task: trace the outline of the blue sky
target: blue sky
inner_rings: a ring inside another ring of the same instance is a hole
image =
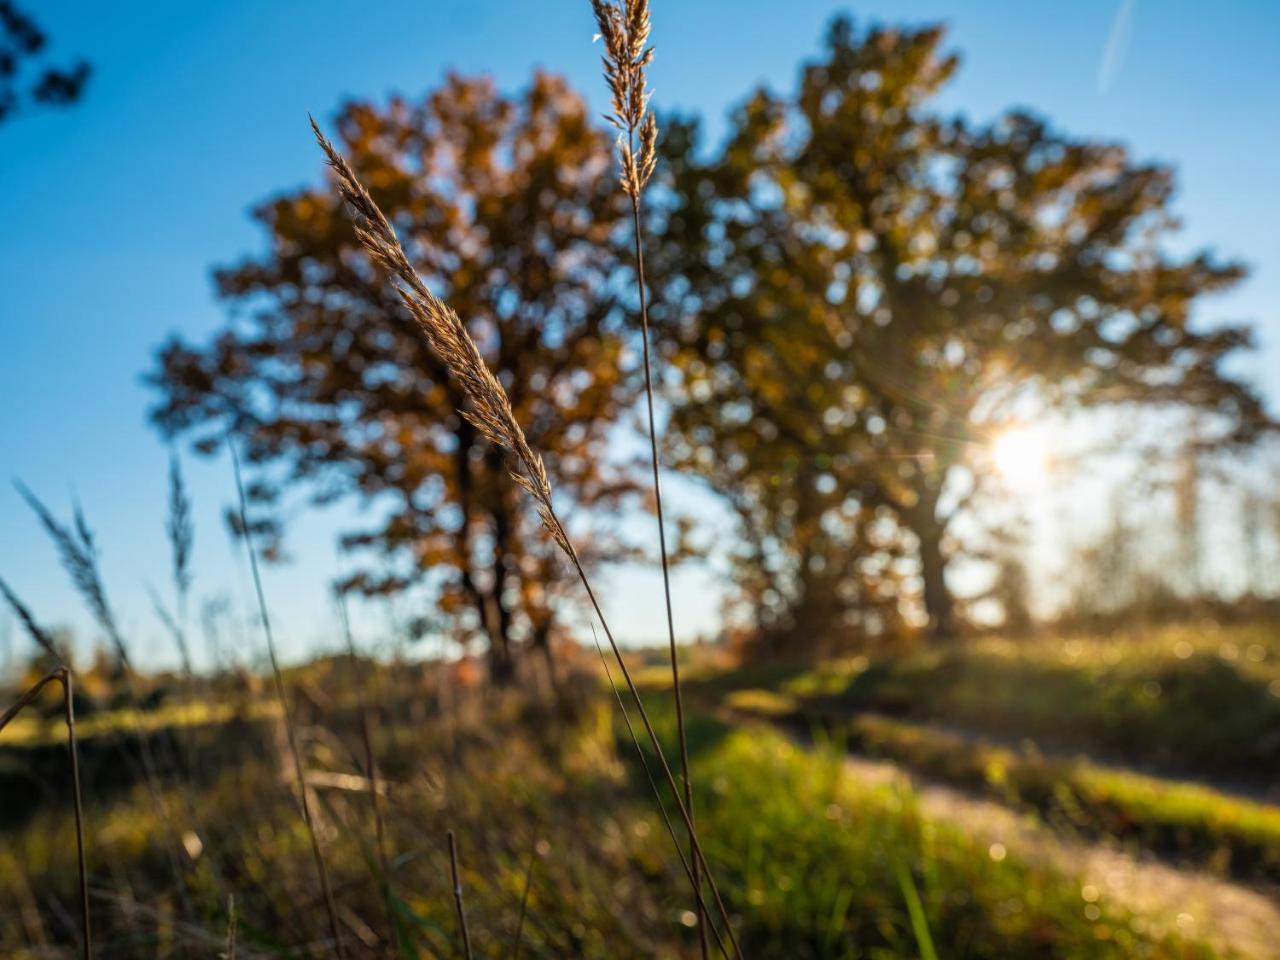
[[[563,72],[597,104],[603,100],[588,0],[443,0],[370,4],[232,0],[200,4],[43,2],[31,5],[54,40],[53,53],[88,57],[95,72],[82,106],[15,119],[0,131],[0,477],[0,571],[46,620],[92,634],[45,538],[6,480],[19,476],[61,514],[78,495],[99,535],[107,581],[142,658],[165,659],[169,648],[150,614],[143,582],[167,583],[162,524],[166,453],[143,418],[151,397],[139,379],[156,345],[172,331],[199,341],[225,316],[210,292],[209,269],[259,250],[261,239],[246,213],[267,195],[318,178],[321,164],[305,122],[308,110],[324,121],[344,98],[422,91],[450,69],[491,73],[506,90],[521,86],[536,65]],[[944,21],[964,64],[944,103],[980,119],[1014,105],[1031,107],[1072,132],[1125,139],[1140,157],[1172,162],[1179,171],[1180,248],[1207,247],[1245,260],[1254,274],[1237,292],[1208,303],[1204,318],[1255,320],[1264,349],[1242,365],[1280,409],[1280,263],[1275,158],[1280,139],[1280,4],[1098,0],[1053,4],[998,0],[983,3],[877,2],[852,6],[811,0],[653,0],[657,62],[651,75],[658,107],[698,111],[719,131],[726,111],[757,83],[788,89],[835,12],[893,22]],[[336,568],[333,537],[341,515],[299,515],[290,531],[291,566],[269,569],[266,583],[287,652],[334,640],[321,592]],[[246,573],[230,548],[219,517],[232,491],[228,465],[187,460],[198,514],[197,593],[228,592],[238,604],[248,599]],[[639,642],[662,635],[657,575],[629,569],[613,576],[611,617],[622,637]],[[713,574],[689,569],[677,577],[677,622],[685,636],[713,627],[718,613]]]

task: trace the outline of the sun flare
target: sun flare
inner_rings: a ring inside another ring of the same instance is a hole
[[[1043,431],[1030,426],[1017,426],[1005,430],[996,436],[990,446],[992,462],[999,474],[1012,485],[1020,487],[1032,486],[1041,481],[1048,473],[1050,464],[1049,447]]]

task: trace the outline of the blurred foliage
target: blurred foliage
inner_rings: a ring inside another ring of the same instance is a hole
[[[1236,285],[1245,269],[1202,252],[1174,253],[1173,170],[1136,159],[1124,145],[1065,133],[1024,110],[976,123],[939,105],[959,65],[940,27],[859,29],[837,18],[818,57],[802,65],[795,94],[753,93],[735,111],[724,143],[708,148],[694,119],[665,121],[644,237],[651,258],[659,376],[671,404],[668,463],[705,481],[740,520],[731,565],[751,630],[766,649],[831,654],[919,630],[950,637],[971,609],[954,598],[953,560],[980,561],[996,575],[986,599],[1016,625],[1031,620],[1015,525],[996,508],[1009,499],[992,464],[992,444],[1008,426],[1045,414],[1102,408],[1193,412],[1201,455],[1251,442],[1273,425],[1252,388],[1229,373],[1230,360],[1253,344],[1249,326],[1191,322],[1205,296]],[[255,212],[268,237],[268,251],[217,273],[219,292],[234,312],[225,329],[202,347],[171,340],[158,355],[156,424],[210,452],[231,432],[248,447],[258,539],[280,535],[285,495],[298,483],[318,502],[355,497],[371,519],[344,539],[366,561],[346,585],[376,594],[420,586],[438,603],[423,624],[462,643],[487,642],[494,676],[510,677],[518,650],[550,651],[564,575],[522,504],[501,456],[456,413],[461,397],[386,280],[368,263],[332,190],[311,187],[271,199]],[[587,561],[637,556],[611,523],[626,498],[644,499],[634,471],[608,454],[638,386],[630,372],[625,205],[613,179],[609,142],[562,79],[540,72],[519,96],[500,95],[489,81],[454,77],[421,98],[347,103],[337,118],[338,145],[390,218],[423,275],[469,325],[563,497],[583,507]]]
[[[930,820],[919,813],[909,787],[865,787],[845,772],[839,752],[805,751],[777,734],[754,729],[734,732],[705,761],[698,771],[714,792],[699,826],[712,836],[731,900],[743,911],[742,932],[748,954],[764,958],[913,958],[921,955],[898,874],[905,867],[919,891],[929,935],[941,957],[1184,957],[1212,955],[1209,950],[1142,925],[1140,935],[1122,912],[1109,909],[1092,923],[1083,914],[1079,882],[1009,856],[993,859],[986,843],[954,826]]]
[[[91,71],[89,64],[82,59],[66,66],[49,66],[44,60],[48,38],[33,17],[10,0],[0,0],[0,124],[22,111],[41,106],[63,106],[80,100]]]
[[[323,185],[278,196],[256,210],[269,239],[266,253],[217,272],[218,292],[237,312],[226,328],[204,347],[173,340],[162,349],[152,381],[163,393],[153,417],[166,433],[189,433],[207,453],[231,430],[247,447],[247,459],[261,468],[248,493],[259,507],[274,507],[290,483],[305,483],[318,502],[354,496],[368,504],[369,525],[344,537],[370,561],[346,586],[377,594],[428,583],[442,624],[458,640],[486,639],[495,677],[509,677],[517,648],[549,649],[564,572],[497,450],[457,413],[463,397],[423,340],[392,286],[365,256],[337,194]],[[336,118],[338,146],[394,225],[422,274],[463,318],[505,387],[533,446],[543,454],[555,489],[597,518],[610,516],[635,489],[625,470],[609,463],[605,442],[634,388],[620,362],[626,338],[614,285],[621,206],[608,136],[591,126],[584,101],[556,76],[540,73],[518,97],[500,96],[488,80],[453,77],[420,99],[348,103]],[[584,563],[628,553],[605,526],[583,541]]]
[[[939,27],[856,29],[848,19],[834,21],[821,57],[804,64],[794,95],[757,91],[738,108],[722,146],[705,146],[696,121],[668,122],[653,231],[659,242],[652,273],[662,284],[653,315],[671,341],[674,448],[679,468],[698,474],[730,500],[742,521],[737,576],[768,639],[811,645],[891,631],[919,601],[935,635],[950,635],[957,619],[946,569],[955,556],[988,558],[1000,548],[1000,530],[960,536],[953,521],[995,493],[985,448],[1004,425],[1049,410],[1127,406],[1189,407],[1209,414],[1204,444],[1247,442],[1270,425],[1255,390],[1227,372],[1227,361],[1253,341],[1248,327],[1190,323],[1202,298],[1238,283],[1245,269],[1205,253],[1171,253],[1173,170],[1135,160],[1124,145],[1065,135],[1034,115],[1016,110],[982,123],[947,113],[937,102],[959,65]]]

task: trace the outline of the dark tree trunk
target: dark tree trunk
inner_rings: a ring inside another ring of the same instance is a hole
[[[490,682],[495,686],[506,686],[515,679],[515,653],[510,637],[511,613],[506,609],[502,595],[503,580],[500,568],[495,568],[495,588],[483,597],[485,627],[488,640],[488,649],[487,653]]]
[[[470,454],[475,438],[475,429],[463,418],[458,425],[458,441],[455,457],[457,471],[458,501],[463,513],[463,520],[459,535],[461,560],[460,571],[463,587],[472,599],[488,644],[487,657],[490,682],[497,687],[509,684],[514,678],[515,668],[510,639],[510,611],[505,608],[503,595],[506,582],[505,541],[507,534],[504,511],[499,510],[495,515],[495,546],[493,566],[493,586],[485,591],[477,580],[473,566],[470,533],[473,516],[481,509],[476,503]],[[495,456],[491,450],[487,456]]]
[[[513,682],[515,675],[515,665],[510,646],[505,642],[490,640],[488,656],[489,681],[494,686],[506,686]]]
[[[945,578],[946,559],[942,549],[942,527],[937,521],[926,518],[916,529],[923,584],[923,601],[929,622],[928,627],[930,635],[935,638],[944,639],[951,637],[955,630],[954,613],[954,602]]]
[[[539,651],[543,658],[552,695],[558,704],[562,702],[563,698],[553,650],[550,642],[551,628],[551,621],[549,616],[546,621],[539,624],[534,631],[531,644],[532,648]]]
[[[493,583],[491,602],[493,609],[492,626],[490,630],[490,678],[492,683],[499,686],[510,684],[515,678],[515,651],[511,638],[513,614],[508,601],[512,561],[510,543],[512,536],[512,523],[507,508],[507,492],[503,490],[496,495],[500,498],[493,513],[494,534]],[[491,466],[497,472],[503,468],[500,454],[490,451]]]

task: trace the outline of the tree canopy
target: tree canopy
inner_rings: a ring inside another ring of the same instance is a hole
[[[191,434],[207,450],[229,429],[260,468],[252,491],[267,504],[289,483],[305,482],[318,500],[354,497],[369,504],[369,525],[344,537],[370,561],[350,577],[347,586],[377,594],[425,583],[434,590],[435,615],[462,641],[486,639],[495,675],[506,676],[522,646],[549,650],[562,574],[552,546],[523,502],[501,453],[456,412],[463,401],[440,360],[426,348],[402,302],[364,253],[335,192],[323,185],[277,196],[255,212],[270,241],[266,253],[216,273],[219,294],[236,310],[230,324],[209,343],[195,347],[176,339],[163,347],[153,379],[163,394],[153,417],[166,432]],[[395,98],[384,106],[354,101],[340,111],[336,124],[340,148],[396,228],[421,272],[466,322],[507,391],[531,442],[544,456],[555,488],[585,509],[613,507],[635,491],[624,470],[611,465],[606,446],[609,428],[635,394],[620,362],[624,344],[614,282],[622,198],[616,184],[610,140],[590,121],[584,102],[558,77],[540,73],[518,97],[500,95],[488,80],[454,77],[418,101]],[[606,529],[592,538],[587,563],[622,550]]]
[[[1072,135],[1021,109],[980,123],[942,110],[937,98],[959,66],[939,27],[863,30],[839,18],[792,95],[757,90],[735,112],[725,142],[709,150],[695,120],[665,122],[655,199],[647,219],[653,310],[671,407],[669,442],[675,468],[704,478],[741,520],[733,570],[765,638],[835,645],[924,623],[937,635],[951,634],[959,620],[951,566],[957,557],[986,558],[997,571],[1015,569],[997,514],[977,508],[1001,492],[990,462],[1000,432],[1031,414],[1106,407],[1183,408],[1214,424],[1214,444],[1245,443],[1272,425],[1255,391],[1229,373],[1229,358],[1251,344],[1248,326],[1205,324],[1200,303],[1242,279],[1243,267],[1208,254],[1172,252],[1174,172],[1136,159],[1125,145]],[[227,328],[202,347],[173,340],[159,354],[157,424],[211,449],[229,429],[260,468],[252,491],[263,504],[301,480],[319,501],[350,496],[370,504],[368,526],[345,537],[369,561],[348,584],[374,594],[429,583],[444,621],[460,641],[485,638],[499,675],[522,645],[548,650],[560,577],[552,551],[524,511],[501,455],[456,413],[461,398],[391,289],[368,261],[331,191],[314,187],[272,198],[255,213],[270,239],[266,253],[216,273],[220,295],[235,309]],[[637,396],[622,359],[628,335],[619,292],[625,199],[614,184],[609,140],[562,79],[540,73],[519,97],[500,96],[488,81],[455,77],[422,99],[348,103],[336,120],[341,147],[401,235],[424,275],[470,326],[563,494],[592,511],[638,493],[626,470],[607,456],[611,431]],[[587,560],[626,552],[618,538],[599,535]],[[1009,582],[1004,606],[1026,593]]]
[[[654,312],[670,336],[675,402],[672,426],[680,466],[702,475],[737,504],[745,536],[740,576],[770,619],[794,628],[845,609],[852,629],[882,628],[917,588],[933,632],[947,635],[956,623],[947,562],[964,548],[953,535],[953,520],[990,486],[982,456],[994,432],[1026,410],[1132,404],[1190,406],[1216,416],[1222,442],[1248,440],[1268,423],[1257,394],[1224,370],[1224,361],[1251,342],[1248,328],[1192,322],[1200,300],[1239,281],[1244,268],[1201,252],[1183,257],[1169,252],[1174,176],[1168,167],[1136,161],[1124,145],[1068,135],[1023,110],[980,123],[943,113],[935,99],[958,67],[940,28],[856,30],[847,18],[833,22],[822,57],[804,66],[794,96],[758,91],[736,112],[723,147],[707,151],[693,121],[665,139],[665,205],[652,226],[664,245],[652,272],[662,285]]]

